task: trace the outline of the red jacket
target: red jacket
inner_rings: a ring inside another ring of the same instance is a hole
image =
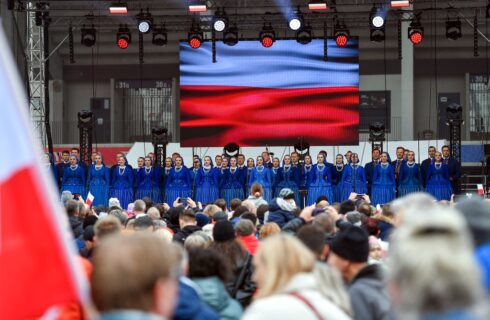
[[[245,236],[238,236],[238,238],[246,249],[246,250],[250,252],[250,254],[255,255],[255,253],[259,245],[259,242],[255,236],[255,234],[251,234],[253,235]]]

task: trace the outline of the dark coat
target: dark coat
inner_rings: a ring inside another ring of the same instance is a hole
[[[269,210],[268,221],[266,222],[273,222],[277,224],[281,228],[288,222],[296,218],[296,217],[292,212],[284,210],[277,205],[277,199],[273,199],[270,203],[269,206]]]
[[[188,225],[181,229],[176,233],[175,233],[173,237],[173,241],[178,242],[180,242],[181,244],[185,244],[184,243],[188,236],[189,236],[193,233],[201,230],[201,227],[200,227],[196,225]]]

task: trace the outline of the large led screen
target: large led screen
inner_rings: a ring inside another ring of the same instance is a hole
[[[359,81],[358,40],[350,40],[348,46],[342,48],[337,47],[333,39],[328,40],[327,61],[324,60],[324,40],[317,39],[306,45],[299,44],[294,40],[277,40],[271,48],[264,48],[259,41],[241,41],[233,47],[220,42],[216,43],[216,63],[212,58],[212,42],[206,42],[198,49],[193,49],[184,41],[180,43],[180,121],[181,145],[186,147],[199,146],[223,146],[233,141],[241,146],[291,146],[300,139],[312,145],[358,145],[359,106]]]

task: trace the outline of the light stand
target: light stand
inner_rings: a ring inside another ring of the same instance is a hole
[[[165,163],[166,153],[166,147],[170,138],[168,133],[168,129],[163,127],[153,127],[151,131],[152,144],[154,145],[155,165],[163,167]]]
[[[80,161],[88,166],[91,164],[92,146],[92,139],[94,123],[93,114],[91,111],[83,110],[78,113],[79,142],[80,156]]]

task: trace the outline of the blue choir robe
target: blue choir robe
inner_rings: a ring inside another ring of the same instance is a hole
[[[61,192],[66,191],[70,191],[74,194],[80,194],[85,200],[86,196],[86,174],[81,166],[78,165],[74,168],[69,166],[64,170],[62,182]]]
[[[277,197],[277,196],[279,193],[277,189],[278,184],[280,180],[279,173],[280,168],[273,168],[275,167],[271,168],[271,181],[272,195],[271,197],[273,198]]]
[[[308,193],[307,198],[306,205],[310,205],[315,204],[318,197],[321,196],[326,196],[329,202],[333,202],[333,194],[331,184],[331,170],[327,165],[323,164],[315,164],[312,169],[309,175],[308,188]]]
[[[363,167],[359,165],[350,163],[349,165],[345,166],[342,177],[342,202],[348,199],[352,191],[358,194],[366,194],[367,190],[367,185],[365,172]]]
[[[299,169],[294,166],[290,165],[288,166],[284,166],[279,168],[278,173],[278,181],[276,185],[276,196],[278,195],[281,189],[285,188],[289,188],[294,192],[295,198],[295,202],[299,207],[300,203],[299,191],[300,179]]]
[[[367,193],[371,195],[371,189],[374,171],[375,167],[379,164],[379,160],[374,161],[374,160],[366,164],[364,169],[365,171],[366,180],[367,184]]]
[[[333,198],[333,202],[337,202],[338,203],[342,202],[342,177],[345,166],[344,164],[339,165],[337,164],[333,167],[332,174],[332,184]]]
[[[179,167],[181,168],[172,167],[167,177],[166,186],[165,202],[170,205],[178,198],[188,198],[192,196],[192,182],[190,179],[189,170],[184,166]]]
[[[118,166],[114,168],[112,172],[111,189],[110,196],[118,199],[120,203],[122,209],[127,209],[128,205],[134,201],[134,193],[133,189],[134,181],[133,169],[129,165],[122,167]]]
[[[110,183],[110,170],[106,166],[96,167],[95,165],[91,165],[88,176],[88,187],[90,192],[94,197],[92,204],[92,206],[97,206],[101,205],[107,208],[108,204]]]
[[[250,188],[255,182],[261,184],[263,191],[263,197],[265,201],[270,202],[272,198],[272,188],[271,190],[272,185],[271,170],[263,166],[261,167],[257,167],[253,168],[250,174],[249,182],[248,183]]]
[[[433,196],[438,200],[450,200],[453,192],[449,176],[449,170],[448,166],[443,163],[438,164],[434,163],[429,166],[427,173],[427,177],[426,192],[430,193]]]
[[[229,207],[231,200],[236,198],[241,199],[245,199],[244,191],[244,187],[246,176],[246,168],[242,169],[238,168],[230,168],[226,170],[221,187],[220,195],[226,202]]]
[[[208,168],[200,167],[196,175],[196,193],[195,200],[205,205],[206,204],[212,203],[219,198],[219,177],[220,173],[218,169],[210,167]]]
[[[375,167],[373,177],[372,187],[371,204],[375,206],[379,204],[382,205],[391,202],[395,197],[396,188],[395,175],[395,170],[393,166],[389,163],[381,163]]]
[[[400,168],[398,188],[399,195],[400,197],[406,195],[410,193],[417,192],[422,190],[422,180],[420,166],[416,163],[410,164],[406,161]]]
[[[188,169],[189,175],[189,181],[191,182],[192,190],[192,196],[190,196],[194,199],[196,198],[197,186],[197,175],[200,169],[201,168],[197,168],[193,167]]]
[[[427,182],[427,176],[429,168],[434,162],[434,160],[433,158],[430,158],[423,160],[420,167],[422,179],[423,186],[425,189]]]
[[[307,190],[308,188],[308,183],[310,179],[310,175],[313,168],[313,165],[306,165],[302,166],[302,172],[300,184],[300,188]]]
[[[63,162],[63,161],[56,164],[56,165],[58,181],[58,187],[60,187],[62,183],[62,179],[64,174],[65,169],[69,167],[70,166],[70,162]]]
[[[159,170],[154,167],[144,167],[140,168],[136,176],[136,199],[142,199],[145,197],[149,197],[153,203],[161,203],[159,184]]]

